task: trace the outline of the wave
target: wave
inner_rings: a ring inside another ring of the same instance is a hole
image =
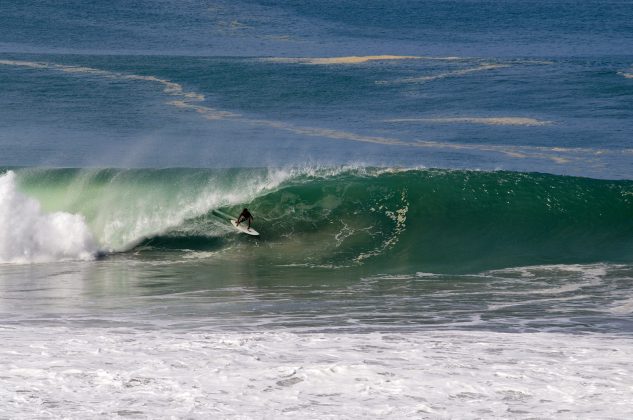
[[[169,169],[157,170],[17,169],[2,176],[3,188],[16,193],[3,195],[3,261],[14,261],[17,252],[5,250],[8,243],[24,244],[34,254],[41,251],[29,238],[46,236],[79,245],[57,247],[70,251],[45,253],[55,258],[80,257],[98,248],[107,251],[197,252],[218,251],[235,248],[273,265],[323,267],[375,267],[374,271],[387,273],[397,270],[435,272],[458,272],[524,265],[633,260],[633,182],[600,180],[529,173],[413,169],[359,168],[257,169]],[[235,215],[245,206],[252,210],[261,239],[243,238],[229,226],[222,214]],[[30,228],[6,230],[18,220],[51,220],[52,215],[65,215],[64,222],[22,223]],[[43,210],[31,211],[25,219],[19,203],[37,199]],[[56,231],[47,234],[54,224]]]

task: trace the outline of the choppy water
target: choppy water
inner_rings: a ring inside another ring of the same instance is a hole
[[[633,293],[633,4],[629,1],[316,1],[154,1],[139,2],[47,1],[5,1],[0,8],[0,314],[1,355],[0,413],[10,418],[227,418],[626,418],[630,415]],[[254,213],[259,239],[236,234],[225,219],[247,206]]]

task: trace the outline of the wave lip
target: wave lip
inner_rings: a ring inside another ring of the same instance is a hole
[[[0,177],[0,234],[0,263],[22,263],[47,262],[65,260],[86,260],[93,259],[98,250],[83,216],[64,212],[46,213],[42,211],[39,202],[22,194],[16,189],[15,172],[9,171]]]

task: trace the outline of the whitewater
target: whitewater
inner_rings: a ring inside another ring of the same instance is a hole
[[[14,418],[54,417],[63,405],[77,417],[185,417],[202,418],[206,416],[257,418],[273,417],[400,418],[413,416],[418,418],[563,417],[625,418],[630,411],[628,399],[630,385],[632,347],[629,339],[582,336],[571,346],[566,335],[538,334],[531,335],[466,333],[391,334],[346,335],[275,333],[244,334],[236,333],[188,333],[160,332],[102,334],[100,330],[69,331],[63,328],[48,328],[42,331],[26,329],[24,335],[13,346],[22,356],[3,350],[3,358],[15,361],[2,364],[3,371],[14,379],[3,386],[4,413]],[[50,361],[44,362],[31,351],[31,346],[48,355]],[[19,388],[25,380],[39,391]],[[50,346],[54,335],[59,347]],[[79,360],[71,365],[62,361],[70,359]],[[15,338],[3,331],[3,338]],[[109,395],[106,400],[94,394]]]
[[[331,416],[339,418],[416,416],[424,418],[541,417],[569,417],[626,418],[631,384],[630,287],[633,268],[620,265],[575,265],[535,266],[460,276],[422,273],[344,279],[327,272],[309,274],[296,267],[265,271],[269,264],[252,267],[259,272],[253,282],[245,281],[239,265],[212,264],[214,252],[184,259],[117,257],[96,262],[3,266],[2,340],[11,344],[1,350],[3,412],[13,418],[110,417],[203,418],[209,416],[259,418],[282,415],[292,418]],[[221,279],[212,283],[199,277],[202,272],[221,274]],[[173,284],[169,278],[190,279]],[[18,298],[28,294],[28,302]]]
[[[42,212],[39,202],[20,193],[15,186],[15,172],[8,172],[0,177],[0,194],[2,198],[0,205],[0,224],[2,228],[0,235],[2,241],[0,245],[0,263],[24,263],[81,259],[90,259],[97,250],[91,234],[82,216],[61,212],[46,214]]]

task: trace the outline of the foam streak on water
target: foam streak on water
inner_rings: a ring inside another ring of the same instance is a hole
[[[301,136],[385,146],[446,151],[476,153],[491,153],[500,157],[515,159],[534,159],[547,161],[562,165],[574,162],[581,164],[589,164],[599,156],[619,155],[621,151],[615,152],[609,149],[574,147],[548,147],[530,145],[500,144],[476,144],[468,142],[443,141],[429,138],[425,135],[412,138],[402,138],[401,136],[364,134],[354,130],[332,128],[291,123],[273,119],[254,118],[248,115],[205,105],[206,98],[203,93],[187,90],[180,84],[170,80],[152,75],[131,74],[100,69],[91,67],[22,60],[12,60],[0,59],[0,65],[20,68],[57,71],[73,75],[91,76],[109,80],[132,82],[152,83],[162,87],[162,93],[171,98],[166,103],[173,107],[194,112],[207,121],[229,120],[252,127],[273,129],[277,131]],[[384,121],[401,123],[412,122],[474,124],[498,126],[548,126],[552,121],[523,117],[502,117],[491,117],[392,118]],[[475,73],[507,68],[518,64],[533,65],[533,62],[508,61],[507,63],[491,63],[474,60],[477,64],[473,67],[454,69],[437,74],[374,82],[378,85],[421,83],[444,79],[471,75]],[[385,55],[381,56],[300,59],[278,59],[256,60],[264,62],[328,64],[363,63],[374,61],[408,60],[426,57]],[[439,57],[435,60],[451,62],[455,61],[455,57]]]
[[[290,418],[334,416],[338,418],[403,418],[409,416],[420,418],[550,418],[559,417],[626,418],[630,409],[628,402],[633,382],[633,342],[628,338],[599,335],[577,336],[550,334],[521,334],[446,332],[399,334],[363,334],[229,333],[186,332],[50,328],[0,329],[0,336],[5,345],[1,351],[0,410],[10,418],[63,418],[71,412],[77,417],[108,418],[115,416],[207,418],[211,415],[220,417],[269,418],[284,415]]]

